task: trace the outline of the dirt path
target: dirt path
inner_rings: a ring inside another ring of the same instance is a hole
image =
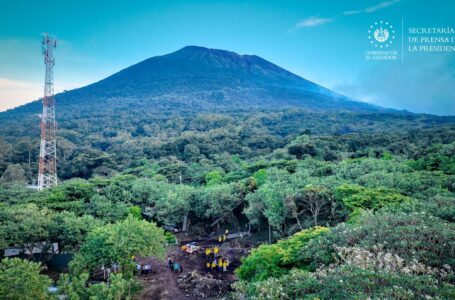
[[[139,279],[141,282],[144,288],[141,292],[137,298],[140,299],[172,300],[177,299],[185,299],[192,300],[192,298],[187,296],[178,288],[177,283],[178,274],[173,273],[167,266],[165,262],[160,261],[156,259],[145,259],[140,262],[146,262],[152,264],[152,273],[145,275],[139,275]]]
[[[142,299],[185,300],[192,300],[197,298],[186,296],[183,290],[180,289],[177,284],[178,274],[174,273],[167,267],[167,263],[154,258],[144,258],[137,260],[142,264],[149,263],[152,267],[152,271],[150,274],[142,275],[137,275],[144,288],[138,296],[137,299]],[[205,268],[206,259],[200,254],[190,254],[184,253],[180,250],[180,246],[173,246],[168,249],[166,257],[171,257],[183,267],[183,274],[197,270],[202,273],[208,272]],[[233,273],[234,266],[228,271],[230,272],[222,273],[217,272],[211,273],[215,278],[226,280],[229,282],[235,281],[235,276]]]

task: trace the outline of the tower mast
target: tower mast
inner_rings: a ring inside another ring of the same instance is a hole
[[[46,68],[45,75],[45,79],[43,103],[43,111],[41,117],[41,137],[39,163],[38,182],[38,187],[40,190],[57,185],[56,152],[56,132],[57,128],[55,120],[55,103],[54,94],[53,69],[55,62],[53,53],[56,46],[56,39],[46,34],[43,35],[42,48]]]

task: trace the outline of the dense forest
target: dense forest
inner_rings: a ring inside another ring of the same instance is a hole
[[[369,147],[382,147],[394,154],[416,156],[415,149],[407,143],[419,142],[420,137],[419,130],[454,123],[455,119],[451,117],[437,117],[429,115],[343,112],[339,113],[318,112],[295,108],[291,109],[207,112],[198,114],[192,109],[162,109],[157,112],[153,106],[139,108],[133,103],[130,108],[123,108],[119,102],[105,104],[110,107],[102,110],[100,105],[89,112],[63,107],[58,120],[59,127],[58,144],[58,174],[61,181],[76,177],[87,179],[94,175],[111,176],[134,166],[141,160],[153,161],[159,165],[161,174],[165,175],[170,182],[178,182],[178,173],[182,171],[184,183],[202,183],[202,174],[220,167],[225,173],[230,171],[230,156],[235,155],[240,159],[248,161],[267,155],[291,142],[299,135],[308,134],[319,144],[326,140],[324,148],[319,150],[318,156],[323,155],[327,161],[336,161],[348,157],[359,157],[368,155]],[[0,114],[5,126],[0,127],[0,177],[9,167],[24,175],[23,179],[32,184],[37,176],[37,157],[39,152],[39,120],[36,115],[13,112]],[[357,141],[347,143],[345,135]],[[346,153],[344,157],[339,156],[340,151]],[[389,131],[397,132],[390,136]],[[367,134],[361,137],[358,133]]]
[[[4,256],[17,249],[18,256],[0,261],[0,299],[140,299],[141,289],[146,288],[135,270],[137,257],[166,258],[178,235],[193,238],[212,237],[220,227],[234,233],[249,232],[227,244],[245,251],[235,264],[234,282],[223,295],[227,299],[455,299],[455,117],[441,117],[386,109],[355,101],[297,76],[256,56],[243,56],[231,52],[195,47],[187,47],[171,54],[146,60],[89,86],[57,95],[58,151],[58,186],[40,191],[34,189],[39,149],[39,100],[0,114],[0,244]],[[69,257],[69,265],[58,271],[49,263],[58,255]],[[99,271],[115,264],[118,271],[106,277]],[[58,244],[58,254],[49,250]],[[182,228],[187,234],[174,232]]]
[[[134,253],[162,253],[165,237],[159,229],[140,222],[143,212],[160,225],[182,226],[185,215],[191,220],[189,234],[202,234],[211,229],[206,226],[219,218],[234,230],[249,227],[253,234],[252,242],[259,244],[268,242],[267,230],[270,225],[274,244],[260,246],[252,251],[236,271],[239,279],[232,297],[283,299],[308,298],[378,298],[412,299],[429,297],[447,299],[455,295],[453,271],[455,247],[455,126],[448,125],[379,132],[360,130],[355,133],[320,135],[307,128],[293,139],[271,139],[266,148],[242,146],[239,154],[233,147],[238,136],[224,126],[222,132],[234,137],[223,148],[202,142],[210,139],[176,138],[172,145],[155,158],[142,155],[134,159],[121,157],[121,152],[105,153],[114,171],[107,176],[96,171],[108,165],[85,165],[90,159],[81,159],[74,177],[49,190],[35,191],[23,186],[27,179],[21,164],[10,164],[3,174],[0,192],[2,221],[0,225],[1,248],[38,242],[58,243],[61,252],[78,253],[70,266],[70,273],[59,280],[60,291],[84,299],[92,294],[107,298],[134,293],[137,287],[128,271],[118,278],[116,290],[92,284],[90,291],[80,289],[101,258],[93,253],[99,251],[102,235],[115,230],[130,230],[140,236],[149,231],[155,236],[150,250],[140,248],[116,252],[116,259],[125,261]],[[132,153],[135,146],[131,145],[127,153]]]

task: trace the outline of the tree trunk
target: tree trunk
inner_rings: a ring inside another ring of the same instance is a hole
[[[271,227],[270,223],[268,224],[269,238],[269,244],[272,244]]]
[[[296,211],[295,216],[295,218],[300,229],[300,230],[304,230],[303,229],[301,225],[300,221],[298,217],[298,213]]]
[[[187,232],[188,218],[188,214],[187,212],[184,216],[183,221],[182,230],[183,232]]]

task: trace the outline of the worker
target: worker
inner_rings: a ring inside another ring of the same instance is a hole
[[[133,256],[131,257],[134,262],[136,258],[136,256],[135,255],[131,255]]]
[[[226,260],[224,260],[223,265],[223,272],[226,272],[227,271],[228,261]]]
[[[211,268],[214,269],[216,268],[216,260],[213,260],[211,264]]]
[[[218,270],[221,271],[222,271],[223,267],[223,262],[222,258],[219,258],[218,263]]]
[[[206,265],[208,271],[210,271],[211,267],[211,263],[209,262],[207,262]]]
[[[215,255],[217,255],[219,251],[219,248],[215,246],[213,251]]]
[[[221,243],[222,241],[222,237],[220,235],[218,238],[218,242]]]
[[[149,264],[145,264],[143,268],[143,274],[149,274],[151,271],[151,265]]]
[[[227,234],[228,236],[229,231],[227,228],[225,231],[226,236]]]
[[[211,253],[212,253],[212,250],[210,248],[206,248],[205,253],[207,258],[209,258]]]
[[[173,258],[172,257],[168,257],[168,266],[172,271],[173,265]]]
[[[136,267],[137,273],[140,274],[141,272],[142,267],[141,264],[137,264]]]
[[[173,267],[174,273],[175,273],[179,272],[180,268],[180,264],[179,264],[176,262],[174,262]]]

